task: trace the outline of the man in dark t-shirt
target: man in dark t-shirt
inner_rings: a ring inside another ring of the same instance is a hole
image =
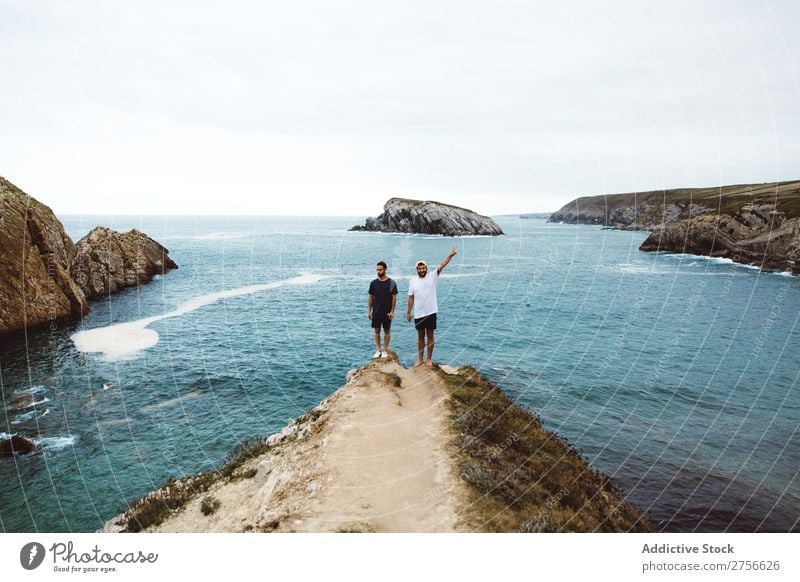
[[[387,267],[385,262],[381,261],[376,265],[377,278],[371,281],[369,288],[368,311],[368,316],[372,323],[376,348],[373,358],[388,358],[388,348],[391,336],[390,330],[395,308],[397,293],[397,286],[394,280],[388,277],[386,273]],[[380,334],[381,326],[384,331],[384,339],[383,348],[381,348]]]

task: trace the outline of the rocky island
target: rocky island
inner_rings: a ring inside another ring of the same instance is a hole
[[[26,329],[32,329],[61,320],[79,318],[90,312],[88,300],[114,293],[125,287],[143,284],[177,266],[169,257],[167,249],[135,229],[127,233],[119,233],[99,226],[75,245],[50,208],[28,195],[4,178],[0,177],[0,335]]]
[[[105,227],[98,226],[77,242],[74,258],[69,272],[89,300],[116,293],[126,287],[136,286],[151,281],[154,276],[179,267],[168,255],[168,249],[135,228],[125,233],[120,233]]]
[[[575,224],[594,224],[616,229],[652,231],[639,248],[643,251],[666,251],[728,258],[739,263],[754,265],[766,270],[780,270],[800,274],[800,180],[774,183],[736,185],[708,188],[692,188],[594,196],[577,198],[552,214],[548,221]]]
[[[478,214],[471,210],[434,201],[423,201],[401,198],[391,198],[384,205],[383,212],[375,218],[366,218],[366,224],[353,226],[349,231],[361,231],[428,234],[451,236],[484,235],[498,236],[504,234],[501,228],[489,217]]]
[[[647,532],[655,528],[648,518],[631,504],[610,478],[594,470],[564,438],[545,430],[539,417],[516,405],[472,367],[403,368],[392,351],[389,359],[374,361],[348,374],[347,383],[309,412],[287,425],[279,434],[246,440],[231,451],[226,463],[215,471],[169,480],[163,486],[131,504],[125,512],[107,521],[104,532]]]

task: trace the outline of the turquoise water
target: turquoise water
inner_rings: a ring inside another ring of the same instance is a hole
[[[86,319],[2,342],[0,378],[4,403],[0,432],[26,434],[42,441],[44,453],[0,459],[0,531],[91,531],[166,479],[218,467],[234,444],[251,435],[272,433],[340,386],[348,369],[364,365],[374,350],[366,312],[367,289],[377,260],[386,260],[404,298],[416,259],[439,262],[455,242],[461,251],[444,273],[439,288],[440,313],[435,361],[456,365],[472,363],[518,402],[540,414],[547,428],[565,435],[598,469],[613,476],[631,498],[666,531],[797,531],[800,527],[800,403],[798,385],[800,279],[719,261],[683,255],[650,254],[637,251],[646,234],[500,217],[506,237],[449,238],[345,232],[362,218],[206,217],[69,217],[63,223],[75,241],[99,223],[122,231],[135,226],[164,244],[180,268],[146,285],[97,302]],[[410,323],[396,321],[391,342],[407,366],[413,361],[416,336]],[[100,328],[130,321],[126,342]],[[84,335],[85,345],[70,339],[76,332],[101,329]]]

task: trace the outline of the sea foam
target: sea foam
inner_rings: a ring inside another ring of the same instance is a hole
[[[279,288],[284,286],[313,284],[328,276],[307,273],[296,277],[270,283],[250,285],[228,290],[206,294],[189,299],[170,312],[137,320],[76,332],[69,337],[80,352],[99,353],[104,361],[113,361],[133,359],[139,356],[143,350],[153,347],[159,342],[159,334],[148,327],[152,323],[164,319],[183,315],[223,299]]]

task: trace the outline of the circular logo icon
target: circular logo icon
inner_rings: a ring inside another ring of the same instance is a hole
[[[45,549],[43,545],[37,542],[30,542],[23,546],[20,552],[20,562],[23,568],[27,570],[33,570],[40,566],[45,557]]]

